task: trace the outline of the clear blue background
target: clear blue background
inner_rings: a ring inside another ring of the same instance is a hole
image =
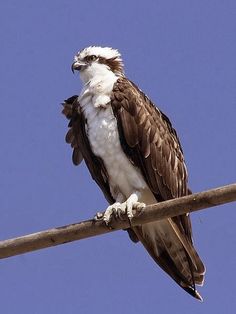
[[[74,167],[71,162],[71,149],[64,141],[67,123],[60,112],[62,100],[81,91],[79,76],[73,76],[70,69],[74,54],[83,47],[90,45],[108,45],[119,49],[123,56],[127,76],[139,85],[171,119],[181,138],[189,171],[190,185],[193,191],[199,191],[235,182],[236,164],[236,55],[236,2],[215,0],[141,1],[35,1],[14,1],[0,2],[0,103],[0,238],[5,239],[90,218],[96,211],[105,209],[106,203],[102,194],[91,179],[85,166]],[[0,311],[5,314],[26,313],[178,313],[236,313],[235,285],[236,273],[236,249],[235,203],[192,214],[195,243],[207,268],[205,286],[200,290],[204,298],[204,303],[198,302],[185,293],[154,264],[141,245],[135,245],[130,242],[125,232],[119,232],[15,257],[0,261]]]

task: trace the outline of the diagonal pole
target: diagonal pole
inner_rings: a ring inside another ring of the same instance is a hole
[[[0,258],[5,258],[37,250],[54,246],[103,234],[126,228],[130,226],[128,221],[116,220],[112,221],[112,229],[110,229],[101,221],[88,220],[39,232],[23,236],[2,241],[0,241]],[[134,226],[154,221],[168,218],[190,212],[192,212],[230,202],[236,201],[236,183],[229,185],[194,194],[179,198],[166,201],[148,206],[141,210],[141,212],[135,214],[131,224]]]

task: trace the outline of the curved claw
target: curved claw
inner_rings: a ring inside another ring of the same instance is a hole
[[[99,212],[98,211],[94,217],[94,220],[98,221],[103,220],[103,213]]]
[[[140,203],[136,201],[135,201],[131,198],[130,198],[125,202],[121,203],[117,202],[107,207],[104,214],[98,213],[97,215],[97,219],[103,219],[103,220],[107,226],[110,226],[110,222],[113,215],[116,219],[125,220],[128,218],[129,224],[131,228],[132,224],[132,219],[134,215],[133,213],[133,209],[137,209],[139,210],[145,207],[146,206],[144,203]],[[125,215],[126,213],[127,217],[126,219]]]
[[[114,214],[116,218],[117,217],[119,216],[119,212],[121,211],[122,204],[118,202],[117,202],[112,205],[108,206],[103,216],[103,219],[107,226],[108,226],[110,221],[113,214]]]

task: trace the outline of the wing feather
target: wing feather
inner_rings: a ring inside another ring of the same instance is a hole
[[[167,116],[162,113],[132,82],[125,78],[120,78],[114,86],[111,98],[111,104],[115,115],[118,121],[118,125],[121,143],[123,148],[133,163],[142,170],[144,176],[152,171],[156,174],[148,179],[151,187],[155,195],[156,180],[163,191],[162,196],[162,200],[178,197],[186,195],[187,187],[187,172],[184,160],[182,148],[176,133]],[[133,157],[138,154],[140,158]]]
[[[73,151],[72,156],[72,160],[75,165],[79,165],[83,159],[84,159],[89,170],[93,178],[100,187],[109,203],[113,203],[114,200],[110,192],[108,181],[108,177],[103,163],[101,159],[94,155],[91,149],[88,139],[86,135],[85,126],[85,120],[80,108],[77,94],[76,96],[71,97],[64,101],[62,113],[69,119],[69,130],[67,133],[65,138],[67,143],[71,144]]]
[[[167,116],[162,113],[133,83],[125,78],[120,78],[114,86],[111,98],[111,105],[117,120],[120,139],[123,149],[126,153],[133,164],[140,169],[150,189],[155,196],[157,201],[161,201],[186,195],[189,193],[187,186],[187,172],[182,149],[178,137]],[[204,267],[192,243],[192,231],[189,215],[181,215],[162,222],[158,222],[141,226],[134,229],[139,239],[143,244],[154,259],[182,288],[197,298],[200,298],[195,288],[195,283],[202,284],[204,275]]]

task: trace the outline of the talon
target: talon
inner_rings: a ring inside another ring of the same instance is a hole
[[[105,221],[104,219],[104,221],[106,225],[107,228],[108,226],[108,229],[112,230],[114,228],[110,225],[110,221]]]
[[[126,205],[127,204],[123,203],[121,204],[120,204],[118,212],[118,215],[119,219],[124,221],[126,218],[124,216],[126,212]]]
[[[130,222],[131,222],[131,221],[133,217],[133,210],[132,212],[134,205],[132,202],[128,202],[127,200],[127,215]]]
[[[132,218],[128,217],[129,226],[132,227]]]
[[[103,219],[103,213],[99,212],[98,211],[94,217],[94,220],[98,221]]]
[[[137,203],[136,205],[136,209],[140,209],[138,210],[145,208],[146,206],[146,204],[144,203]]]
[[[111,216],[113,212],[113,205],[110,206],[109,205],[105,212],[103,216],[103,219],[107,226],[108,226],[109,223],[111,219]]]
[[[109,226],[110,218],[111,217],[105,217],[105,213],[104,216],[103,220],[107,226]]]
[[[134,215],[133,213],[133,209],[139,209],[137,210],[144,208],[146,205],[142,203],[137,202],[137,196],[135,195],[131,195],[127,200],[127,201],[122,203],[118,202],[114,203],[114,204],[107,207],[103,216],[98,214],[97,215],[98,219],[103,219],[105,223],[108,227],[110,227],[110,223],[112,216],[117,219],[124,220],[128,219],[130,227],[132,224],[132,219]]]
[[[132,217],[133,219],[132,206],[130,210],[130,208],[128,209],[127,207],[127,215],[130,227],[132,226]]]
[[[106,226],[107,227],[111,230],[112,228],[113,230],[113,228],[110,223],[111,219],[108,220],[106,219],[107,220],[103,219],[104,222]]]

